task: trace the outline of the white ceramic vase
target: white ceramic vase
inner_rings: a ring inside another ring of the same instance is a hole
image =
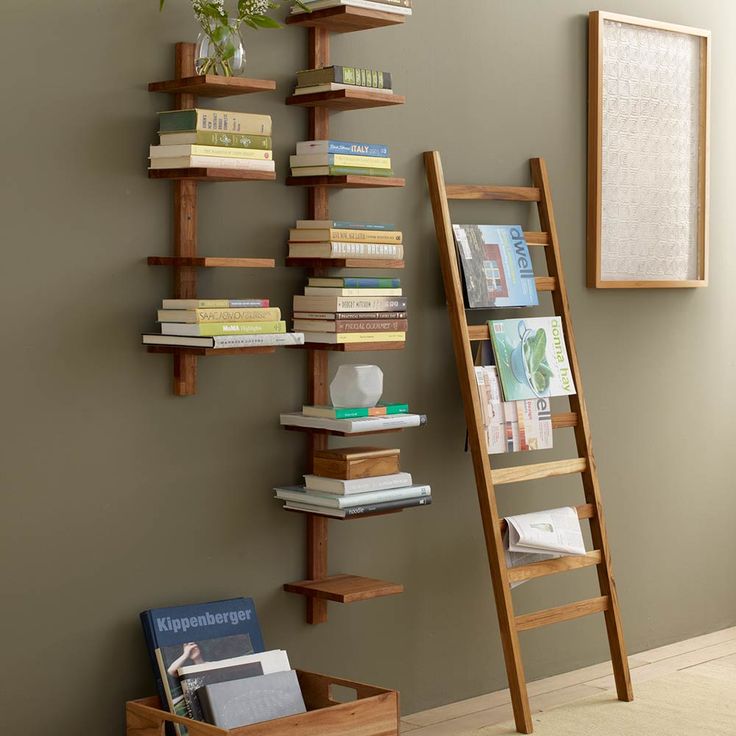
[[[330,387],[330,395],[333,407],[342,408],[367,408],[374,407],[380,399],[383,392],[383,372],[377,365],[340,365]]]

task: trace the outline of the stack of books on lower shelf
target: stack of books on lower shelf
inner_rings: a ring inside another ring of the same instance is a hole
[[[367,91],[391,95],[393,91],[391,73],[370,69],[334,65],[321,68],[305,70],[297,72],[297,85],[294,91],[295,96],[342,90],[353,90],[361,92]]]
[[[320,10],[345,6],[373,10],[407,16],[412,15],[412,0],[303,0],[304,4],[313,12]],[[306,12],[294,4],[291,10],[291,15],[296,15]]]
[[[281,319],[281,310],[276,307],[271,307],[268,299],[165,299],[157,315],[161,330],[160,334],[146,333],[142,335],[144,345],[229,349],[268,346],[299,345],[304,344],[304,336],[299,333],[286,333],[286,322]]]
[[[298,142],[296,148],[296,154],[290,157],[291,174],[295,177],[330,176],[344,176],[349,175],[383,177],[393,177],[389,150],[387,145],[334,140],[315,140]]]
[[[356,415],[346,418],[336,413],[342,411],[331,407],[304,407],[307,411],[280,414],[280,422],[282,426],[311,430],[333,432],[341,434],[361,434],[416,427],[426,424],[427,419],[426,415],[415,414],[407,412],[376,414],[369,414],[376,409],[369,410],[359,410],[370,412],[361,416]],[[327,410],[335,413],[316,413],[321,410]]]
[[[275,497],[283,502],[286,509],[342,519],[375,515],[414,507],[430,505],[432,499],[430,486],[413,484],[412,475],[399,469],[399,449],[385,449],[369,447],[353,447],[334,450],[317,451],[314,456],[314,474],[304,475],[305,485],[275,488]]]
[[[293,303],[294,315],[294,329],[304,333],[306,343],[345,345],[360,343],[405,343],[408,326],[406,315],[407,300],[404,296],[398,279],[384,278],[311,277],[303,295],[295,295]]]
[[[330,220],[299,220],[289,233],[289,257],[300,258],[382,260],[401,261],[404,255],[403,233],[391,224]]]
[[[266,172],[275,172],[272,149],[272,121],[270,116],[217,110],[193,108],[193,109],[159,112],[159,145],[151,145],[149,151],[150,169],[198,168],[228,168]]]

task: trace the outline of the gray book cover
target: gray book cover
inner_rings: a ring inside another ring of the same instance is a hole
[[[292,670],[260,676],[207,685],[196,692],[207,721],[221,728],[230,729],[306,712],[296,673]]]

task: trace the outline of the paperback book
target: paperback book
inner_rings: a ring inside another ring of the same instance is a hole
[[[365,176],[388,177],[394,176],[392,168],[384,168],[360,166],[329,166],[305,166],[296,168],[292,168],[291,172],[293,177],[326,176]]]
[[[414,485],[410,486],[369,492],[345,496],[311,491],[302,486],[275,487],[276,499],[300,503],[306,503],[318,506],[341,509],[359,505],[427,496],[431,495],[431,488],[427,485]]]
[[[257,334],[277,334],[286,332],[286,321],[260,321],[255,322],[211,323],[196,323],[192,324],[182,323],[161,323],[161,330],[163,335],[207,337],[220,335]]]
[[[512,401],[554,396],[564,396],[574,394],[575,388],[566,348],[561,318],[555,316],[547,317],[488,321],[493,351],[505,401]]]
[[[367,230],[352,228],[300,228],[290,229],[289,241],[294,243],[303,242],[311,242],[354,241],[374,243],[395,243],[400,244],[404,241],[402,231]]]
[[[226,350],[231,349],[301,345],[305,343],[304,334],[299,332],[276,334],[230,335],[203,337],[194,337],[154,334],[142,334],[142,341],[143,345],[215,349],[221,349]]]
[[[469,308],[488,308],[538,305],[538,298],[530,255],[521,226],[461,225],[452,225],[463,271],[466,302]]]
[[[335,479],[322,477],[318,475],[310,474],[304,476],[306,491],[345,496],[399,488],[412,487],[412,475],[403,471],[398,473],[373,477],[350,480]]]
[[[286,509],[320,515],[338,519],[344,519],[382,514],[409,508],[431,505],[432,501],[432,495],[398,500],[380,503],[363,504],[342,509],[329,508],[310,504],[293,502],[284,502],[284,508]]]
[[[382,231],[397,231],[395,224],[361,222],[342,220],[298,220],[296,224],[297,229],[340,229],[359,230]]]
[[[311,141],[303,141],[296,144],[296,155],[313,154],[335,154],[369,156],[382,158],[389,157],[389,149],[387,145],[381,144],[369,144],[356,142],[333,140],[315,140]]]
[[[402,403],[382,403],[372,407],[362,408],[345,408],[329,406],[311,405],[303,405],[303,414],[307,416],[321,417],[331,419],[348,419],[375,416],[382,416],[408,413],[408,404]]]
[[[339,259],[352,258],[390,260],[402,260],[404,255],[404,247],[400,244],[377,243],[361,242],[357,241],[353,242],[347,241],[343,242],[297,243],[289,242],[289,256],[299,258],[334,258]]]
[[[212,131],[261,135],[270,137],[272,133],[272,121],[270,116],[256,114],[197,108],[159,112],[159,133],[176,132]]]

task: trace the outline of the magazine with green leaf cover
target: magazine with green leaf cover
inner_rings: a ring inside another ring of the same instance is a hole
[[[537,397],[564,396],[576,393],[566,347],[561,319],[557,316],[547,317],[499,320],[488,321],[494,354],[505,401],[533,399]]]

